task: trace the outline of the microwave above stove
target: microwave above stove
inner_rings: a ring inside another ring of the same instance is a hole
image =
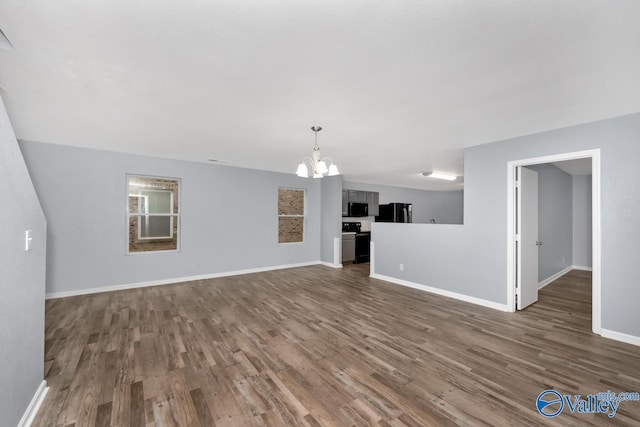
[[[365,203],[350,202],[349,204],[348,202],[348,216],[351,217],[364,217],[368,216],[368,205],[369,204]]]

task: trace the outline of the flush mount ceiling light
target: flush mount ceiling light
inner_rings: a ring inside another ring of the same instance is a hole
[[[450,181],[454,181],[458,178],[457,176],[440,172],[433,171],[431,172],[424,172],[422,175],[427,177],[444,180]]]
[[[313,150],[312,157],[305,157],[298,166],[296,173],[297,176],[307,178],[309,177],[310,170],[313,178],[321,178],[325,175],[332,176],[339,175],[338,169],[335,163],[328,157],[322,158],[319,147],[317,143],[317,133],[323,129],[319,126],[310,127],[315,134],[315,144]]]

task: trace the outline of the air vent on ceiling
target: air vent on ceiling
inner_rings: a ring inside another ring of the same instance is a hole
[[[0,30],[0,48],[6,49],[9,50],[15,50],[13,46],[2,30],[1,28]]]

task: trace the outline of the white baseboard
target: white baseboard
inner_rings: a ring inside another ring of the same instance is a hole
[[[602,328],[601,331],[601,336],[618,341],[624,342],[630,344],[637,346],[640,346],[640,337],[626,334],[606,329]]]
[[[568,267],[540,282],[538,286],[538,290],[542,289],[549,284],[573,270],[592,271],[592,267],[580,266],[576,265],[572,265]]]
[[[343,265],[341,264],[335,264],[323,261],[319,261],[318,264],[321,265],[333,268],[338,268],[336,269],[343,268]]]
[[[538,290],[542,289],[543,288],[554,281],[563,276],[575,268],[572,266],[570,266],[566,268],[557,273],[542,281],[538,284]]]
[[[46,293],[45,299],[52,299],[106,292],[154,286],[179,283],[184,282],[224,277],[270,271],[282,269],[293,268],[315,265],[325,265],[339,269],[342,265],[337,267],[333,264],[319,261],[308,262],[256,268],[224,272],[193,276],[181,277],[128,284],[116,285],[69,291]]]
[[[400,279],[373,273],[369,276],[373,278],[408,287],[439,295],[478,305],[505,312],[509,311],[507,305],[470,296],[449,291]]]
[[[26,410],[18,424],[18,427],[27,427],[31,426],[46,395],[49,389],[45,380],[43,380],[40,384]]]

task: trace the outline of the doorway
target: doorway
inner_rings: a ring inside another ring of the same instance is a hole
[[[597,334],[601,334],[601,235],[600,212],[600,149],[592,150],[512,161],[508,162],[507,245],[507,294],[508,298],[507,305],[509,311],[514,312],[524,296],[524,303],[536,298],[530,294],[534,291],[537,296],[537,276],[534,284],[522,282],[522,273],[527,274],[527,267],[531,272],[531,267],[519,265],[518,259],[523,255],[521,248],[522,233],[517,232],[523,224],[519,222],[519,216],[518,205],[522,195],[520,191],[521,179],[519,175],[520,168],[527,166],[581,159],[590,159],[592,174],[592,269],[592,331]],[[533,221],[525,217],[524,221]],[[536,244],[535,238],[530,244]],[[522,285],[528,286],[524,290]],[[535,290],[530,288],[535,285]]]

